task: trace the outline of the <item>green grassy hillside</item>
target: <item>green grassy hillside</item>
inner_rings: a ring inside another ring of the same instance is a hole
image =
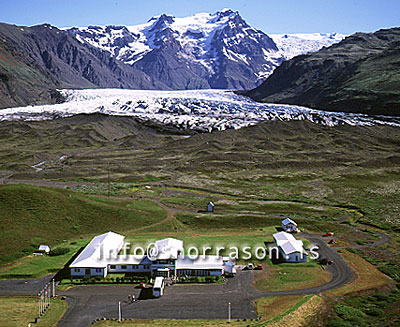
[[[87,236],[109,231],[122,232],[126,230],[155,223],[167,217],[165,211],[153,202],[149,200],[138,200],[134,201],[124,200],[112,200],[100,197],[86,196],[69,191],[60,189],[39,187],[24,185],[8,185],[0,187],[0,263],[5,263],[17,257],[31,253],[40,244],[56,245],[66,239],[78,239],[82,236]]]

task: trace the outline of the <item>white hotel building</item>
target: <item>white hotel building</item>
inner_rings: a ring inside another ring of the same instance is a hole
[[[183,255],[183,241],[171,238],[168,238],[156,241],[152,252],[157,251],[159,255],[154,255],[155,259],[151,258],[147,255],[133,255],[119,254],[124,246],[125,236],[115,233],[110,232],[94,237],[90,242],[70,265],[71,278],[77,278],[97,276],[106,277],[108,273],[126,273],[134,275],[145,275],[153,277],[158,276],[170,277],[191,276],[219,276],[223,275],[226,268],[222,257],[210,255],[204,257],[200,255],[195,260],[186,255]]]

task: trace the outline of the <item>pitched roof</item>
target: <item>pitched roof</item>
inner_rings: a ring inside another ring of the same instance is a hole
[[[224,263],[222,257],[213,255],[202,256],[202,255],[198,256],[198,258],[194,259],[192,259],[187,255],[183,256],[179,256],[176,262],[176,269],[223,269]]]
[[[303,242],[300,240],[296,240],[294,236],[291,234],[284,232],[280,232],[273,234],[273,236],[274,240],[276,244],[276,245],[280,247],[284,253],[288,255],[289,254],[296,252],[298,252],[306,254],[306,252],[303,247]]]
[[[289,241],[285,242],[280,245],[279,245],[285,254],[290,254],[296,252],[302,253],[306,253],[303,247],[303,243],[301,240],[297,240],[295,241]]]
[[[159,240],[155,242],[155,247],[157,248],[157,252],[152,252],[157,259],[176,259],[178,256],[178,252],[182,252],[183,250],[183,241],[177,239],[171,238],[164,238],[166,239]]]
[[[273,239],[274,237],[275,242],[279,242],[294,241],[296,240],[294,236],[291,234],[281,231],[283,232],[280,232],[273,234]]]
[[[282,221],[282,225],[286,225],[290,223],[296,226],[297,226],[297,223],[289,218],[287,218]]]
[[[124,243],[125,237],[119,234],[110,231],[110,232],[99,235],[94,237],[91,241],[71,264],[69,268],[86,268],[84,267],[102,268],[106,267],[109,262],[110,262],[109,258],[111,254],[114,255],[118,254]]]
[[[115,258],[111,258],[110,260],[107,260],[107,264],[112,265],[147,265],[152,263],[148,257],[147,255],[129,255],[121,254],[123,255],[119,255]]]

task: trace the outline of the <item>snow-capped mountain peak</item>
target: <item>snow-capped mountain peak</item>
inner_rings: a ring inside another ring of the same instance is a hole
[[[270,35],[279,48],[281,52],[286,60],[290,59],[298,55],[304,54],[310,52],[314,52],[319,50],[323,47],[327,47],[344,39],[345,35],[338,33],[314,33],[302,34],[272,34]]]
[[[238,12],[227,8],[213,14],[207,13],[200,13],[187,17],[177,17],[165,14],[152,17],[147,23],[133,26],[92,26],[70,29],[66,31],[82,43],[86,43],[109,52],[111,56],[144,72],[172,89],[214,88],[225,89],[249,89],[258,85],[273,72],[282,61],[295,55],[310,51],[314,51],[323,46],[337,42],[337,39],[327,35],[310,40],[292,35],[279,35],[272,40],[267,34],[248,25]]]

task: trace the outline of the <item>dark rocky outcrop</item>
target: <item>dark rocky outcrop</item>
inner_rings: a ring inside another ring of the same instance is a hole
[[[310,54],[299,56],[285,62],[260,86],[246,93],[249,96],[258,101],[299,105],[332,111],[355,112],[371,114],[393,115],[400,116],[400,28],[378,30],[374,33],[357,33],[348,37],[339,43]]]

